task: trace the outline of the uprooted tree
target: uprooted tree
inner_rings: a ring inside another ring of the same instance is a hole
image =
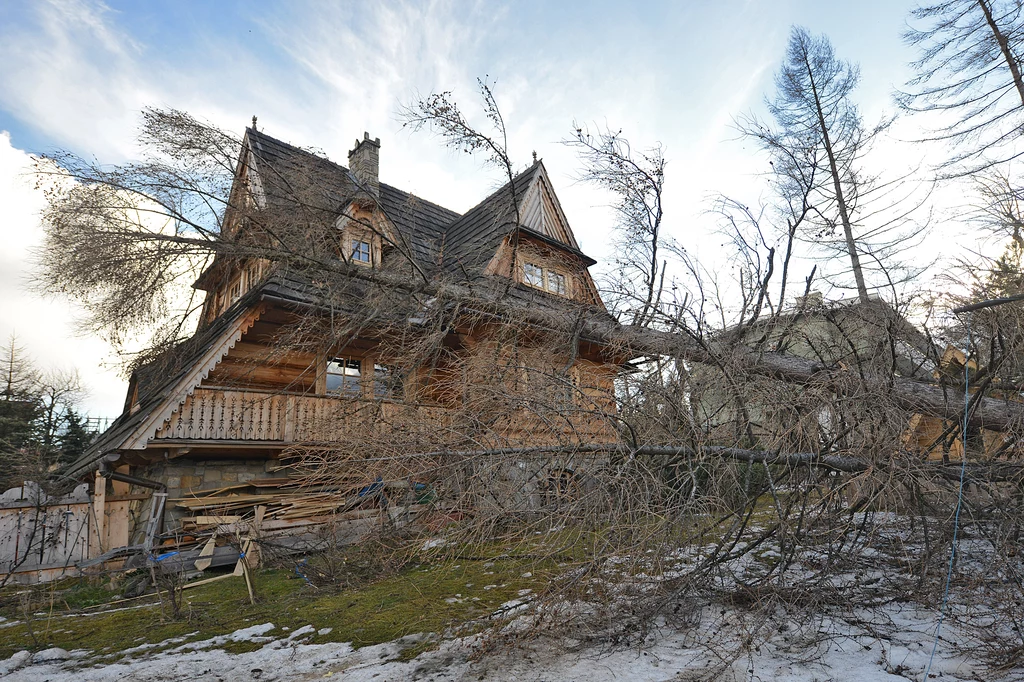
[[[589,137],[580,126],[571,140],[584,153],[585,176],[612,190],[641,281],[618,286],[615,311],[626,325],[595,306],[539,307],[514,296],[506,280],[469,280],[416,258],[414,245],[359,208],[371,205],[384,220],[404,207],[380,205],[370,187],[347,188],[354,202],[339,202],[339,187],[324,182],[324,158],[297,154],[282,176],[262,176],[259,188],[233,185],[240,141],[177,111],[146,111],[143,120],[144,161],[110,169],[66,155],[43,159],[38,170],[50,192],[40,286],[79,298],[91,312],[94,328],[119,339],[145,325],[154,330],[152,350],[137,363],[169,361],[200,315],[201,302],[181,290],[217,260],[266,263],[262,276],[289,283],[297,303],[273,348],[320,357],[372,330],[395,376],[429,375],[431,399],[446,408],[441,419],[413,409],[393,411],[365,430],[343,428],[344,414],[326,415],[287,456],[309,484],[347,479],[355,471],[371,480],[429,480],[450,511],[447,550],[463,556],[493,552],[530,558],[553,576],[537,620],[619,637],[641,631],[659,615],[677,619],[723,596],[759,607],[750,644],[768,635],[776,607],[804,613],[852,604],[868,606],[911,591],[935,589],[932,577],[948,556],[962,460],[972,485],[961,516],[988,544],[984,558],[1001,570],[1017,569],[998,558],[1019,541],[1018,498],[1024,470],[1011,455],[1024,420],[1024,404],[1011,400],[1015,378],[994,366],[1016,353],[1017,338],[994,331],[985,341],[1000,352],[967,359],[939,348],[907,321],[901,302],[873,300],[838,306],[816,303],[808,290],[792,310],[781,292],[770,315],[749,314],[751,301],[761,310],[771,271],[722,289],[702,276],[708,271],[684,262],[680,297],[666,293],[668,265],[662,259],[664,163],[658,149],[637,159],[618,133]],[[447,95],[434,96],[406,109],[412,124],[436,127],[455,148],[486,152],[510,183],[493,197],[501,219],[519,224],[517,174],[491,87],[483,84],[485,113],[496,132],[479,134]],[[338,219],[353,221],[389,245],[389,267],[363,268],[338,241]],[[569,371],[585,345],[605,347],[615,383],[591,386]],[[491,327],[490,344],[459,364],[446,340],[451,329]],[[865,585],[850,568],[868,545],[878,552],[885,579]],[[1017,600],[1024,592],[1020,571],[1007,581],[983,587]],[[795,204],[803,215],[819,201],[805,191]],[[740,239],[737,248],[760,249],[764,244]],[[1009,631],[1003,639],[1020,648],[1020,635]]]

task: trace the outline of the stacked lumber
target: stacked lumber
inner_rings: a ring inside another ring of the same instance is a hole
[[[392,490],[410,491],[416,489],[407,481],[377,481],[354,480],[334,486],[302,486],[292,478],[267,478],[229,485],[220,488],[197,492],[187,497],[177,498],[170,502],[191,514],[182,520],[182,528],[189,531],[212,527],[240,524],[254,515],[257,508],[262,508],[262,525],[264,529],[326,522],[365,508],[377,509],[382,495],[392,496]],[[277,525],[274,521],[286,522]]]

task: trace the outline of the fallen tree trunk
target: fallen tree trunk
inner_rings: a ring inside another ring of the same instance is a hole
[[[874,469],[894,469],[909,470],[958,482],[962,466],[965,472],[964,481],[1020,483],[1024,478],[1024,463],[1000,461],[970,461],[963,465],[959,462],[924,461],[915,453],[896,453],[882,464],[852,456],[821,454],[809,452],[786,453],[721,446],[705,446],[697,449],[687,446],[649,445],[633,448],[619,443],[554,446],[536,446],[517,448],[499,448],[472,450],[444,450],[388,456],[360,458],[362,463],[415,459],[433,459],[444,457],[460,460],[471,460],[480,458],[560,454],[572,455],[585,454],[614,454],[629,458],[656,456],[682,457],[688,459],[707,457],[743,462],[790,467],[816,467],[844,473],[861,473]]]
[[[849,369],[830,367],[820,362],[788,354],[765,352],[758,353],[744,346],[722,348],[722,357],[728,357],[730,366],[736,367],[737,371],[759,376],[771,377],[788,383],[825,386],[841,394],[848,392],[852,377],[862,390],[865,385],[883,393],[908,412],[957,421],[962,420],[965,406],[964,392],[958,387],[946,387],[903,377],[853,374]],[[605,334],[609,341],[619,343],[630,352],[638,354],[675,357],[696,363],[716,364],[714,353],[683,334],[643,328],[623,326],[614,332]],[[1024,426],[1024,403],[986,397],[977,401],[970,414],[969,425],[994,431],[1007,431]]]
[[[512,316],[526,320],[536,329],[598,343],[613,348],[624,357],[653,356],[680,358],[689,362],[718,366],[724,361],[738,372],[773,378],[792,384],[824,386],[842,395],[849,392],[851,385],[856,384],[860,393],[866,386],[891,398],[897,406],[910,412],[955,421],[962,420],[965,406],[962,389],[898,376],[877,376],[826,365],[818,361],[784,353],[758,352],[740,344],[707,344],[699,342],[686,332],[675,332],[619,324],[604,311],[588,306],[576,306],[557,310],[534,305],[529,301],[506,296],[506,292],[492,284],[467,285],[448,283],[411,284],[386,273],[362,272],[363,268],[354,267],[345,276],[378,284],[416,296],[431,295],[423,304],[436,309],[456,303],[466,311],[502,319]],[[995,431],[1008,431],[1024,427],[1024,403],[985,397],[977,401],[970,414],[969,425]],[[325,305],[315,297],[287,301],[268,296],[280,302],[319,309]]]
[[[445,293],[463,299],[464,304],[479,305],[482,298],[491,304],[498,317],[512,312],[522,315],[538,327],[607,345],[629,357],[654,356],[679,358],[689,362],[720,366],[724,361],[738,372],[773,378],[792,384],[824,386],[843,396],[855,383],[860,394],[866,386],[884,394],[908,412],[957,421],[962,421],[965,407],[964,393],[960,387],[938,385],[924,381],[896,376],[879,376],[826,365],[819,361],[785,353],[759,352],[741,344],[704,344],[685,331],[677,332],[618,324],[607,313],[580,306],[573,315],[544,310],[537,307],[528,308],[519,300],[496,300],[485,292],[456,285],[446,289]],[[969,416],[969,426],[995,431],[1006,431],[1024,428],[1024,403],[987,397],[974,400]]]

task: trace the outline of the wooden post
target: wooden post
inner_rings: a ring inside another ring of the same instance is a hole
[[[292,442],[294,438],[296,414],[295,413],[296,406],[294,396],[287,396],[285,402],[284,432],[282,440],[285,442]]]
[[[262,556],[261,547],[259,543],[262,535],[262,525],[266,510],[265,505],[260,505],[255,507],[255,517],[250,536],[252,541],[250,545],[249,555],[247,557],[247,565],[255,568],[260,566],[262,562]]]
[[[90,558],[97,557],[104,553],[105,535],[106,505],[105,501],[107,481],[98,470],[95,475],[92,502],[93,527],[94,533],[89,554]]]

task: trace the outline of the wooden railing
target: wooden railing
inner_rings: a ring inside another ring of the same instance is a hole
[[[372,425],[426,432],[447,426],[447,410],[433,406],[361,399],[279,394],[264,392],[206,388],[195,390],[156,433],[155,439],[182,440],[254,441],[287,442],[337,439],[343,432]]]

